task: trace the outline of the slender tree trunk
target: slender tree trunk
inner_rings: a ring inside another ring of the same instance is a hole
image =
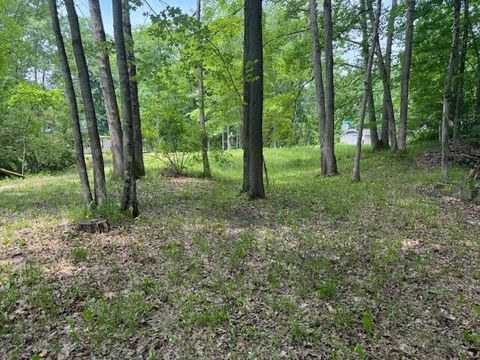
[[[395,120],[395,116],[393,108],[393,103],[392,99],[391,90],[390,80],[382,53],[382,50],[380,44],[379,37],[377,37],[377,44],[376,49],[380,74],[383,83],[385,106],[388,117],[389,141],[392,150],[397,150],[397,140]],[[372,6],[372,0],[367,0],[368,11],[370,16],[370,20],[373,25],[375,21]]]
[[[62,35],[59,21],[56,0],[49,0],[49,4],[53,30],[56,42],[58,54],[62,70],[65,88],[65,92],[69,103],[70,116],[72,124],[76,155],[76,164],[81,186],[83,199],[88,206],[92,201],[92,195],[89,183],[83,148],[83,143],[80,125],[77,102],[70,69]]]
[[[377,0],[377,5],[376,14],[373,23],[373,28],[370,46],[365,69],[364,91],[361,105],[360,118],[358,128],[354,165],[352,176],[352,180],[356,182],[360,181],[360,164],[364,122],[369,93],[369,88],[368,84],[371,83],[371,78],[375,49],[379,45],[378,40],[379,25],[381,12],[381,0]]]
[[[119,111],[114,86],[108,52],[106,48],[106,39],[100,7],[99,0],[89,0],[90,13],[93,27],[93,34],[100,48],[97,53],[97,57],[99,68],[101,89],[106,109],[108,125],[111,138],[111,146],[113,165],[113,171],[116,176],[123,176],[123,147],[122,132]]]
[[[250,37],[248,34],[246,26],[246,17],[244,20],[244,40],[243,63],[243,94],[242,117],[242,135],[243,157],[243,175],[242,192],[247,193],[249,192],[250,184],[250,152],[249,121],[250,86],[249,81],[250,73],[248,64],[250,56]],[[222,131],[222,151],[224,147],[223,134]]]
[[[120,84],[123,119],[123,143],[124,147],[123,151],[124,157],[124,185],[121,209],[126,212],[131,206],[133,218],[138,216],[138,206],[136,190],[135,163],[134,136],[134,130],[132,110],[131,89],[131,83],[129,77],[129,73],[124,31],[123,26],[124,22],[122,18],[122,0],[112,0],[112,9],[116,55]]]
[[[262,130],[263,108],[263,50],[262,27],[262,0],[245,0],[244,7],[245,26],[244,28],[246,41],[244,50],[245,54],[246,79],[248,90],[246,95],[248,96],[246,104],[248,117],[249,129],[249,189],[248,194],[250,199],[263,198],[265,197],[263,178],[263,137]]]
[[[204,83],[203,78],[204,77],[203,64],[201,61],[197,70],[198,74],[198,96],[199,118],[199,122],[201,134],[201,147],[203,170],[203,177],[211,177],[211,174],[208,156],[208,136],[206,131],[205,122],[206,122],[205,115]],[[196,14],[197,20],[201,25],[201,16],[202,2],[201,0],[197,0],[197,9]]]
[[[385,54],[385,66],[387,74],[388,81],[390,82],[391,72],[391,58],[393,39],[393,35],[394,31],[397,8],[397,0],[392,0],[391,8],[387,28],[387,38]],[[390,147],[389,134],[389,112],[387,108],[388,104],[387,98],[384,91],[383,98],[382,123],[381,138],[383,147]]]
[[[448,131],[451,113],[452,95],[452,81],[457,61],[460,26],[460,16],[461,0],[453,0],[454,11],[452,31],[452,36],[451,49],[447,73],[445,83],[443,105],[442,128],[442,149],[441,170],[442,178],[444,181],[448,180],[448,167],[449,145],[449,131]]]
[[[141,128],[140,107],[138,93],[138,84],[136,78],[136,68],[134,50],[134,44],[131,27],[129,6],[128,3],[123,5],[123,19],[124,35],[126,43],[126,50],[128,65],[130,86],[132,113],[133,131],[134,141],[133,143],[135,155],[134,159],[135,163],[135,177],[138,178],[145,175],[145,171],[143,155],[143,144]]]
[[[245,75],[244,76],[244,100],[242,120],[242,136],[243,158],[243,175],[242,192],[248,193],[250,185],[250,173],[249,169],[250,165],[249,154],[249,131],[248,112],[248,108],[247,103],[249,96],[249,91]],[[222,131],[222,151],[224,147],[223,135]]]
[[[26,132],[23,137],[23,145],[22,160],[21,175],[24,175],[25,171],[26,159],[26,149],[27,145],[26,136]]]
[[[400,109],[399,132],[398,147],[400,151],[406,151],[407,130],[408,110],[409,88],[410,72],[411,68],[414,22],[415,0],[407,0],[407,14],[406,19],[405,42],[404,57],[403,57],[401,81],[400,100]]]
[[[476,58],[476,66],[475,66],[477,81],[476,87],[475,98],[474,112],[476,121],[480,121],[480,51],[477,43],[477,39],[473,30],[472,24],[471,23],[470,18],[468,18],[468,22],[469,28],[472,38],[472,43]]]
[[[469,17],[469,4],[468,0],[464,0],[464,15],[463,34],[462,45],[460,54],[459,67],[456,92],[455,109],[453,123],[453,140],[457,142],[458,138],[459,128],[464,116],[464,79],[466,60],[468,47]]]
[[[371,142],[372,150],[378,150],[381,144],[378,135],[378,131],[376,121],[376,115],[374,98],[373,93],[372,77],[370,75],[369,83],[367,84],[368,90],[367,98],[369,113],[369,123],[371,138]],[[364,58],[365,72],[368,62],[369,46],[368,37],[367,14],[365,0],[361,0],[361,16],[362,38],[362,50]]]
[[[331,0],[324,0],[324,13],[323,11],[325,38],[325,64],[326,68],[325,109],[325,122],[324,149],[326,161],[325,162],[327,168],[326,171],[326,176],[333,176],[338,174],[334,148],[335,125],[334,120],[334,88],[333,37],[332,8]]]
[[[318,21],[317,0],[309,0],[309,21],[312,45],[312,53],[314,76],[316,95],[316,103],[318,120],[320,148],[321,164],[321,171],[322,175],[326,175],[327,167],[325,162],[326,158],[324,152],[324,145],[325,141],[324,137],[325,133],[325,123],[326,119],[325,114],[325,99],[323,79],[320,40],[318,25]]]
[[[106,184],[105,177],[103,156],[97,124],[97,121],[91,87],[88,68],[83,47],[78,19],[73,0],[65,0],[65,4],[67,11],[70,26],[72,41],[72,45],[79,75],[79,79],[87,125],[89,134],[93,165],[95,201],[100,205],[104,204],[107,199]]]

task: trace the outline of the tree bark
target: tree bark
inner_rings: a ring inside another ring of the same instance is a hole
[[[128,3],[123,6],[123,18],[124,36],[126,44],[126,50],[128,65],[130,86],[132,113],[133,132],[134,140],[133,144],[135,156],[134,158],[135,164],[135,177],[138,178],[145,175],[145,171],[143,155],[143,143],[141,127],[140,107],[138,93],[138,84],[136,78],[137,71],[136,70],[134,50],[134,44],[131,27],[129,7]]]
[[[369,93],[369,83],[371,83],[371,78],[375,49],[379,45],[378,40],[378,33],[381,11],[381,0],[377,0],[377,5],[376,14],[373,23],[373,28],[370,46],[365,67],[364,93],[363,94],[360,113],[360,118],[358,127],[354,165],[352,176],[352,180],[356,182],[360,181],[360,164],[364,122]]]
[[[371,76],[367,85],[368,89],[367,99],[369,112],[369,123],[371,138],[371,142],[372,150],[377,151],[380,147],[380,141],[378,135],[378,131],[376,121],[376,115],[374,98],[373,93],[373,88]],[[362,49],[364,60],[365,68],[365,72],[368,62],[369,48],[368,33],[367,18],[367,14],[365,0],[361,0],[361,17],[362,39]]]
[[[478,121],[480,120],[480,51],[479,47],[477,43],[477,39],[473,30],[470,18],[468,18],[469,31],[470,31],[472,38],[472,43],[476,58],[476,64],[475,69],[477,80],[475,96],[475,103],[474,108],[475,120]]]
[[[90,15],[92,20],[93,34],[100,48],[97,53],[97,57],[99,68],[101,89],[106,110],[109,130],[111,137],[111,146],[113,165],[113,171],[116,176],[123,176],[123,149],[122,132],[119,111],[114,86],[108,52],[106,48],[106,39],[100,7],[99,0],[89,0]]]
[[[442,147],[441,170],[441,176],[444,181],[448,180],[448,167],[449,145],[449,125],[451,113],[452,97],[452,81],[457,61],[460,26],[460,16],[461,0],[453,0],[454,12],[453,18],[451,50],[450,55],[447,73],[445,81],[443,105],[442,126]]]
[[[396,132],[395,117],[393,107],[393,103],[391,93],[390,79],[385,64],[380,43],[378,35],[377,38],[377,42],[376,49],[380,74],[382,80],[384,92],[383,96],[384,96],[386,112],[388,117],[389,141],[392,150],[397,150],[397,137]],[[367,5],[371,23],[374,24],[375,20],[371,0],[367,0]]]
[[[398,149],[401,151],[406,151],[407,130],[408,110],[409,88],[410,72],[411,68],[414,22],[415,0],[407,0],[407,14],[406,19],[405,42],[404,57],[403,57],[401,81],[400,98],[400,109],[399,130]]]
[[[125,40],[122,15],[122,0],[112,0],[112,9],[116,55],[120,84],[124,130],[123,128],[124,178],[124,185],[121,209],[126,212],[131,206],[133,218],[138,216],[138,206],[136,190],[135,163],[134,138],[131,91],[131,83],[129,77],[129,73]]]
[[[250,199],[265,198],[263,178],[263,136],[262,131],[263,109],[263,50],[262,27],[262,0],[245,0],[244,7],[245,36],[247,40],[246,45],[249,47],[244,48],[246,60],[246,79],[248,90],[247,108],[249,128],[249,189],[248,194]]]
[[[397,8],[397,0],[392,0],[392,2],[387,28],[387,37],[385,55],[385,66],[387,74],[388,81],[390,82],[391,72],[391,58],[393,39],[393,35],[394,31]],[[381,138],[382,142],[382,146],[386,147],[390,147],[389,134],[389,117],[387,107],[388,101],[384,91],[383,99],[382,122]]]
[[[320,40],[318,25],[318,21],[317,0],[309,0],[309,22],[312,45],[312,56],[314,75],[316,98],[316,102],[319,130],[320,153],[321,159],[321,174],[326,176],[327,167],[325,162],[326,158],[324,152],[324,145],[325,141],[324,137],[325,133],[325,124],[326,120],[325,113],[325,99],[323,79]]]
[[[84,202],[88,205],[93,201],[89,182],[85,160],[83,147],[83,143],[80,125],[78,109],[70,68],[61,31],[58,15],[56,0],[49,0],[49,4],[53,30],[56,42],[58,54],[62,70],[66,95],[69,103],[70,116],[71,120],[75,145],[77,171],[78,171]]]
[[[453,123],[453,140],[456,141],[458,140],[459,128],[463,119],[464,113],[464,78],[466,61],[468,46],[469,18],[469,4],[468,0],[464,0],[464,18],[463,31],[462,46],[460,54],[459,65],[459,70],[457,80],[455,108]]]
[[[242,192],[247,193],[249,192],[250,184],[250,157],[249,144],[250,140],[249,133],[249,127],[248,104],[250,100],[250,89],[248,76],[248,65],[250,40],[245,27],[244,34],[244,41],[243,64],[243,93],[242,116],[242,135],[243,157],[243,175]],[[222,151],[224,148],[224,135],[222,131]]]
[[[205,121],[206,123],[205,114],[205,107],[204,84],[203,78],[204,76],[203,64],[201,61],[198,68],[198,95],[199,117],[199,122],[201,134],[201,147],[203,170],[203,177],[211,177],[211,174],[208,156],[208,136],[206,130]],[[201,10],[202,4],[201,0],[197,0],[197,10],[196,15],[198,23],[201,24]]]
[[[333,37],[332,8],[331,0],[324,0],[324,13],[323,11],[325,38],[325,63],[326,69],[325,108],[325,126],[324,145],[326,162],[326,176],[333,176],[338,174],[334,148],[335,123],[334,122],[334,88]]]
[[[97,204],[101,205],[105,203],[107,199],[106,184],[105,177],[103,156],[97,124],[97,121],[91,88],[88,68],[83,47],[78,19],[73,0],[65,0],[65,5],[67,10],[68,18],[70,25],[73,51],[79,75],[80,86],[89,135],[92,158],[94,178],[94,186],[95,200]]]

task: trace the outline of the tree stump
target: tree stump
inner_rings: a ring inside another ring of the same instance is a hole
[[[81,221],[77,226],[77,231],[81,231],[93,234],[94,233],[105,233],[109,231],[109,227],[108,223],[106,219],[93,219],[89,220]]]

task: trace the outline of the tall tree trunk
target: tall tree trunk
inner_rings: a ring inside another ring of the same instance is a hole
[[[136,68],[134,50],[134,44],[131,27],[129,6],[128,1],[123,7],[123,19],[124,35],[126,43],[126,50],[128,65],[130,86],[132,113],[133,132],[134,140],[133,144],[135,156],[134,158],[135,164],[135,177],[138,178],[145,175],[145,171],[143,155],[143,142],[141,128],[140,108],[138,92],[138,84],[136,78]]]
[[[399,132],[398,147],[400,151],[406,151],[407,130],[408,110],[409,88],[410,72],[411,68],[412,50],[414,23],[415,0],[407,0],[407,14],[406,19],[405,42],[404,57],[403,57],[401,81],[400,100],[400,109]]]
[[[322,175],[326,175],[327,167],[325,162],[326,158],[324,153],[325,133],[325,123],[326,119],[325,114],[325,99],[322,69],[321,51],[318,24],[317,0],[309,0],[309,23],[311,35],[312,47],[312,53],[314,76],[316,95],[316,101],[319,130],[320,151],[321,161],[321,171]]]
[[[459,128],[464,116],[464,77],[467,53],[468,48],[469,16],[469,4],[468,0],[464,0],[464,15],[463,34],[462,45],[460,55],[459,66],[459,70],[457,80],[455,107],[454,117],[453,122],[453,139],[454,141],[458,140]]]
[[[476,57],[476,65],[475,67],[477,80],[475,96],[475,103],[474,108],[475,120],[478,121],[480,120],[480,51],[479,47],[477,43],[477,39],[473,30],[473,28],[469,17],[468,19],[469,30],[470,32],[472,37],[472,41],[473,47]]]
[[[263,178],[263,137],[262,130],[263,108],[263,50],[262,27],[262,0],[245,0],[244,7],[244,26],[245,36],[247,40],[246,44],[249,48],[244,48],[246,55],[246,78],[248,90],[247,108],[249,128],[249,189],[248,194],[250,199],[263,198],[265,197]]]
[[[334,148],[335,125],[334,120],[334,88],[333,37],[332,8],[331,0],[324,0],[324,10],[323,15],[324,21],[325,43],[326,89],[325,87],[325,122],[324,149],[326,161],[325,162],[327,168],[325,172],[326,176],[333,176],[338,174]]]
[[[102,149],[97,125],[97,121],[92,93],[88,68],[83,47],[78,19],[73,0],[65,0],[65,4],[67,11],[70,26],[72,41],[72,45],[79,75],[80,86],[89,135],[92,158],[94,178],[94,185],[95,201],[100,205],[104,204],[107,199],[106,185]]]
[[[390,145],[392,150],[397,150],[397,140],[395,120],[395,116],[393,108],[393,103],[392,99],[391,90],[390,80],[385,63],[382,53],[382,50],[380,44],[379,37],[377,37],[377,44],[376,49],[380,74],[383,83],[385,106],[388,118],[389,140]],[[372,0],[367,0],[367,5],[371,23],[374,24],[375,20],[373,11],[372,6]]]
[[[62,70],[66,95],[69,103],[70,116],[71,120],[75,145],[76,159],[76,164],[81,186],[83,199],[87,205],[93,201],[89,182],[85,160],[83,147],[83,143],[80,125],[77,102],[70,69],[62,35],[59,21],[56,0],[49,0],[49,4],[53,30],[56,42],[58,54]]]
[[[397,0],[392,0],[391,8],[387,28],[387,37],[385,55],[385,66],[387,74],[388,81],[390,82],[391,72],[391,58],[393,39],[393,35],[394,31],[397,8]],[[382,123],[381,138],[383,147],[390,147],[389,134],[389,112],[387,108],[388,101],[384,91],[383,98]]]
[[[442,128],[442,151],[441,168],[442,180],[448,180],[448,167],[449,145],[449,132],[448,130],[451,113],[452,97],[452,81],[457,61],[460,26],[460,18],[461,0],[453,0],[454,11],[452,31],[452,36],[451,49],[447,73],[445,83],[443,105]]]
[[[205,104],[204,93],[203,68],[203,64],[201,61],[198,68],[198,96],[199,116],[199,120],[201,135],[201,147],[203,170],[203,177],[211,177],[211,174],[208,156],[208,136],[206,131],[205,122]],[[201,0],[197,0],[197,10],[196,14],[197,20],[201,25],[201,10],[202,4]]]
[[[360,164],[364,122],[369,93],[369,88],[368,84],[371,83],[371,78],[375,49],[379,45],[378,40],[379,25],[381,12],[381,0],[377,0],[377,6],[376,13],[373,23],[372,21],[373,26],[372,35],[365,68],[364,92],[362,99],[358,129],[354,162],[354,166],[352,176],[352,180],[356,182],[360,181]]]
[[[111,146],[113,165],[113,171],[116,176],[123,176],[123,149],[122,132],[119,111],[114,86],[108,52],[106,48],[106,39],[100,7],[99,0],[89,0],[89,5],[93,28],[93,33],[100,49],[97,51],[97,57],[99,68],[101,89],[106,109],[108,126],[111,137]]]
[[[249,192],[250,184],[250,157],[249,144],[250,140],[249,133],[249,119],[248,104],[250,100],[250,92],[249,79],[248,62],[249,56],[250,40],[246,30],[244,30],[244,41],[243,64],[243,94],[242,117],[242,136],[243,158],[243,175],[242,192],[247,193]],[[224,135],[222,131],[222,151],[224,148]]]
[[[373,93],[372,77],[370,76],[369,82],[367,85],[368,91],[367,98],[369,113],[369,122],[371,142],[372,150],[378,150],[381,144],[378,135],[378,131],[376,121],[376,115],[374,98]],[[367,14],[365,0],[361,0],[361,17],[362,39],[362,49],[364,60],[365,68],[365,72],[368,63],[369,47],[368,35]]]
[[[121,209],[126,212],[131,206],[133,218],[138,216],[138,206],[136,190],[135,163],[134,138],[134,130],[132,110],[131,87],[131,83],[129,77],[129,73],[125,40],[122,15],[122,0],[112,0],[112,9],[116,55],[120,84],[123,118],[123,143],[124,147],[123,151],[124,157],[124,185]]]

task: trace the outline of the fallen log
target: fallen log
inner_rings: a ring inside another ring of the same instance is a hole
[[[26,176],[19,173],[14,172],[3,168],[0,168],[0,173],[11,176],[21,177],[22,178],[26,178]]]

